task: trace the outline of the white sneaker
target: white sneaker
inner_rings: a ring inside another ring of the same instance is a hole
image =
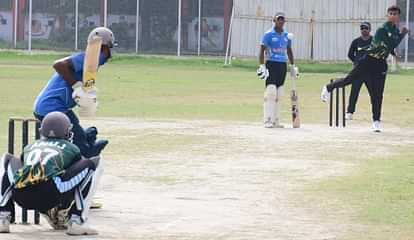
[[[353,120],[353,113],[346,113],[345,119],[348,120]]]
[[[323,102],[327,102],[329,100],[330,94],[328,91],[326,86],[325,85],[322,89],[321,94],[321,99]]]
[[[0,233],[10,233],[10,227],[11,213],[9,212],[0,212]]]
[[[82,222],[79,216],[73,215],[72,215],[70,219],[68,224],[68,228],[66,232],[66,234],[75,236],[84,235],[96,235],[99,233],[94,229],[89,227],[86,223],[87,222]]]
[[[274,123],[271,122],[271,121],[267,121],[264,123],[264,127],[267,128],[273,128],[274,127]]]
[[[374,121],[372,127],[372,131],[375,132],[380,132],[382,131],[380,127],[380,121]]]

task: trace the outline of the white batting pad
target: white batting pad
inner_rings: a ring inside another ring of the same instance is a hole
[[[265,123],[270,121],[270,122],[274,123],[276,119],[276,114],[275,110],[277,98],[277,93],[276,86],[271,84],[267,86],[265,91],[264,94],[264,102],[263,106],[264,116],[264,121]]]

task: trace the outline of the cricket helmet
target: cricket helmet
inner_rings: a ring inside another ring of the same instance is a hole
[[[55,111],[57,112],[51,112],[46,115],[42,121],[40,129],[40,133],[43,137],[48,138],[57,138],[70,140],[72,137],[72,125],[70,120],[64,113]]]
[[[91,41],[97,36],[102,38],[102,43],[103,45],[107,45],[110,48],[117,46],[117,41],[116,43],[115,38],[113,33],[109,28],[103,27],[97,27],[91,31],[88,37],[88,43]]]

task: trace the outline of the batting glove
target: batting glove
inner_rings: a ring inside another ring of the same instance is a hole
[[[87,94],[82,87],[82,85],[83,85],[81,81],[77,81],[76,83],[72,85],[73,93],[72,92],[72,97],[75,101],[76,103],[77,99],[78,99],[83,97],[87,95]]]
[[[257,70],[257,75],[259,79],[266,80],[269,76],[269,72],[268,70],[264,64],[261,64]]]
[[[85,91],[82,86],[82,82],[78,81],[72,86],[73,90],[72,97],[78,106],[83,107],[90,107],[96,104],[97,102],[96,97],[97,99],[96,92],[97,91],[93,91],[87,92]]]

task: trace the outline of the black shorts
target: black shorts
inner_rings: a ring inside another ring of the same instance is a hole
[[[45,212],[50,209],[57,206],[61,203],[61,195],[56,188],[55,183],[54,185],[53,179],[45,182],[27,187],[20,189],[14,189],[13,194],[13,198],[15,202],[27,209],[35,209],[41,212]]]
[[[71,204],[75,197],[75,188],[83,183],[87,179],[85,178],[78,183],[68,188],[66,192],[60,192],[53,179],[44,182],[18,189],[13,189],[13,200],[21,206],[27,209],[33,209],[38,210],[41,212],[45,212],[50,209],[60,205],[64,209],[68,208]],[[78,174],[87,169],[89,171],[94,171],[96,167],[94,162],[90,160],[80,160],[67,169],[61,177],[61,181],[70,184],[71,179],[78,178]],[[90,182],[86,186],[83,193],[85,198],[89,192]],[[76,207],[72,210],[76,211]]]
[[[269,76],[266,80],[266,86],[268,86],[270,84],[276,85],[277,88],[283,85],[284,85],[285,80],[287,71],[287,64],[283,62],[266,61],[266,68],[267,68],[269,72]]]

